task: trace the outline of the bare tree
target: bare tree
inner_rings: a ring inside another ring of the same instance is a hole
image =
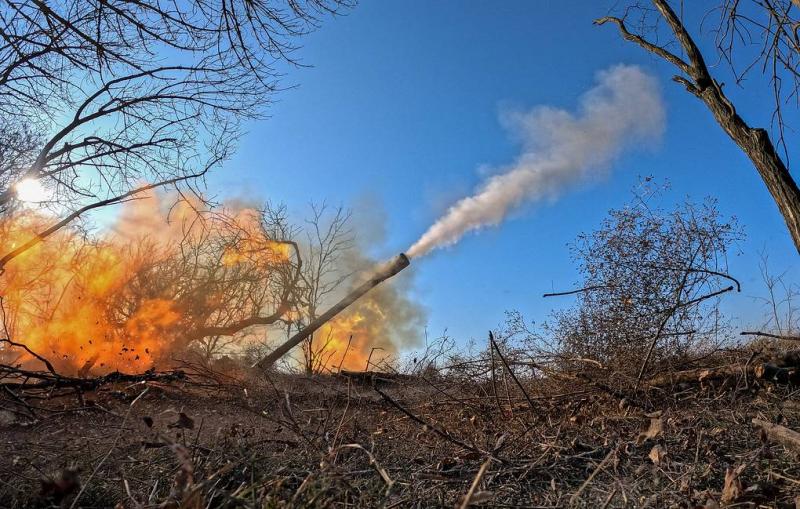
[[[136,307],[149,300],[166,298],[181,311],[181,319],[174,328],[176,350],[194,344],[209,358],[230,344],[241,341],[241,335],[270,326],[282,327],[289,336],[317,317],[319,309],[351,276],[343,259],[354,244],[350,224],[350,212],[342,207],[332,208],[324,204],[311,204],[311,213],[303,230],[291,224],[285,207],[268,204],[258,212],[259,220],[256,229],[251,217],[243,222],[236,214],[219,212],[205,217],[206,224],[199,226],[192,224],[188,228],[199,228],[198,235],[184,235],[179,250],[164,259],[143,266],[118,297],[123,305],[112,306],[121,313],[118,323],[135,313]],[[319,357],[327,355],[325,338],[315,342],[313,338],[304,343],[304,367],[311,372],[319,363]],[[146,243],[130,256],[142,256],[140,249],[149,254],[157,248]]]
[[[785,107],[798,104],[800,41],[797,30],[800,25],[800,7],[795,0],[720,0],[709,10],[703,17],[696,4],[663,0],[627,2],[622,15],[602,17],[594,22],[599,25],[611,23],[617,26],[622,36],[672,65],[679,73],[672,78],[705,104],[721,127],[753,163],[783,216],[795,245],[800,252],[800,190],[790,172],[785,144]],[[736,85],[743,85],[746,76],[758,72],[765,76],[771,89],[772,118],[776,133],[772,135],[764,128],[753,126],[741,117],[719,79],[711,71],[702,50],[687,26],[685,8],[692,11],[693,19],[702,18],[704,22],[715,17],[720,20],[713,32],[717,57],[728,64]],[[778,153],[781,146],[785,149],[783,157]],[[661,29],[666,22],[666,30]]]
[[[5,136],[0,146],[0,212],[7,212],[14,203],[15,185],[26,179],[35,179],[52,193],[52,200],[67,208],[71,221],[87,210],[125,200],[145,182],[166,187],[184,183],[184,191],[230,154],[242,119],[260,116],[276,88],[280,63],[295,63],[293,40],[316,26],[323,16],[350,4],[347,0],[260,1],[242,0],[192,0],[180,3],[169,0],[62,0],[56,3],[39,0],[9,0],[0,10],[0,130]]]
[[[289,235],[292,231],[284,215],[272,208],[257,211],[247,210],[249,217],[241,218],[239,214],[221,211],[206,219],[197,235],[187,234],[173,255],[139,273],[129,286],[140,298],[166,298],[175,303],[182,315],[177,348],[197,341],[204,342],[211,355],[224,345],[224,338],[230,338],[249,328],[272,325],[285,318],[296,302],[303,266],[298,245]],[[257,212],[257,221],[251,216]]]
[[[756,297],[755,299],[763,304],[765,311],[764,320],[759,329],[778,336],[787,337],[796,336],[800,328],[800,320],[797,309],[797,301],[800,296],[800,286],[787,281],[787,272],[775,273],[770,270],[769,263],[769,258],[766,252],[762,252],[759,262],[759,269],[762,281],[767,293],[765,297]]]
[[[19,178],[33,163],[41,143],[41,135],[37,135],[27,126],[21,123],[3,122],[0,126],[0,160],[0,189],[6,190],[12,187]],[[0,214],[7,211],[8,205],[0,208]]]
[[[300,285],[296,304],[285,324],[287,337],[302,329],[307,324],[317,318],[321,307],[353,274],[344,268],[343,259],[354,246],[354,235],[350,225],[351,212],[341,207],[331,208],[326,203],[318,204],[311,203],[310,208],[310,216],[305,222],[305,237],[300,248],[304,262],[300,277]],[[304,366],[307,372],[313,371],[318,362],[318,357],[324,354],[326,338],[320,338],[317,342],[312,334],[303,344]]]

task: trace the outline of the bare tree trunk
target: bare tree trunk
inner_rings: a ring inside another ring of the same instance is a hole
[[[306,363],[305,370],[307,375],[313,374],[314,361],[313,342],[314,334],[313,336],[313,332],[308,338],[306,344]]]
[[[629,31],[623,18],[609,16],[596,20],[595,24],[602,25],[609,22],[616,25],[624,39],[633,42],[676,67],[681,72],[672,79],[685,86],[687,90],[705,103],[717,122],[730,137],[746,154],[756,168],[783,216],[796,248],[800,253],[800,190],[785,164],[778,155],[774,145],[765,129],[751,127],[738,114],[734,106],[725,95],[720,85],[711,74],[698,47],[681,20],[666,0],[652,0],[652,4],[670,27],[686,58],[670,51],[666,46],[656,44],[635,33]]]
[[[761,128],[752,128],[738,115],[732,105],[723,94],[717,83],[713,81],[712,85],[701,91],[699,96],[711,111],[719,124],[731,138],[747,155],[757,170],[783,216],[796,248],[800,251],[800,189],[784,163],[779,156],[766,130]]]
[[[756,168],[784,218],[796,248],[800,253],[800,190],[786,166],[779,156],[766,130],[749,126],[738,114],[734,106],[724,94],[721,87],[711,74],[698,47],[677,15],[666,0],[653,0],[654,5],[667,22],[689,58],[689,63],[681,62],[685,66],[684,71],[692,81],[679,76],[673,78],[678,82],[684,84],[689,92],[701,99],[707,106],[721,127],[741,149],[745,152]]]
[[[771,423],[753,417],[752,422],[756,427],[760,428],[770,441],[779,443],[784,446],[795,451],[800,451],[800,433],[780,425]]]

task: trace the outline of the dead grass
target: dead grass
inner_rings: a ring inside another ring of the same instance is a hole
[[[800,404],[793,389],[736,378],[709,384],[683,386],[641,395],[639,408],[594,384],[520,378],[528,398],[516,386],[500,387],[456,375],[381,383],[376,387],[333,376],[304,377],[283,375],[200,387],[191,381],[105,386],[83,397],[38,401],[37,419],[6,413],[0,432],[0,506],[5,507],[406,507],[457,507],[465,502],[484,507],[716,507],[724,502],[736,507],[794,507],[800,492],[800,466],[794,453],[764,441],[750,421],[754,417],[800,430]]]

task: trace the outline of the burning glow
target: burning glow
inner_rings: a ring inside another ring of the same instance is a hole
[[[31,178],[24,178],[14,186],[15,193],[20,201],[28,203],[38,203],[47,201],[51,198],[51,194],[37,179]]]
[[[265,238],[260,228],[260,219],[257,212],[251,209],[244,209],[237,212],[225,225],[234,229],[238,234],[238,241],[225,248],[221,261],[222,265],[229,266],[244,263],[253,263],[264,267],[282,263],[290,260],[292,253],[291,245],[287,242],[279,242]]]
[[[360,371],[368,368],[367,364],[368,360],[372,369],[382,361],[396,352],[395,348],[390,345],[385,345],[373,351],[376,342],[384,332],[381,327],[382,313],[374,302],[368,301],[365,306],[373,309],[373,313],[365,314],[363,309],[357,309],[353,311],[347,311],[331,320],[316,333],[312,349],[316,350],[316,356],[318,361],[317,370],[326,370],[335,371],[340,369]]]
[[[10,262],[0,276],[0,310],[9,337],[47,359],[61,373],[86,376],[114,371],[141,372],[151,368],[166,369],[175,354],[192,344],[201,350],[214,342],[217,334],[234,334],[241,329],[229,326],[274,313],[296,271],[294,244],[269,238],[259,212],[248,208],[198,216],[195,204],[162,204],[155,195],[126,203],[114,225],[100,236],[85,237],[76,230],[63,229]],[[416,339],[422,315],[397,284],[378,286],[317,331],[312,342],[316,371],[374,369],[397,352],[399,344],[409,345]],[[18,215],[0,221],[0,236],[6,249],[22,244],[51,224],[53,219],[25,207]],[[42,363],[21,349],[0,344],[0,364],[19,364],[28,369],[43,369]],[[299,307],[282,314],[283,321],[299,323],[304,320]],[[371,267],[373,263],[354,253],[348,264]]]
[[[194,301],[184,298],[179,305],[172,297],[178,290],[160,280],[141,279],[141,273],[153,274],[152,278],[161,279],[162,273],[147,270],[166,260],[182,260],[181,242],[194,238],[211,239],[210,246],[221,246],[218,266],[252,263],[267,265],[289,260],[288,245],[269,240],[260,232],[254,211],[240,213],[226,219],[226,237],[221,239],[214,229],[223,225],[206,221],[202,229],[192,206],[180,205],[170,210],[169,221],[155,196],[127,204],[112,231],[98,239],[87,239],[73,231],[63,230],[10,262],[1,276],[2,306],[8,337],[48,359],[59,370],[86,375],[113,371],[140,372],[155,366],[172,353],[173,348],[200,312],[191,308]],[[24,242],[53,220],[27,210],[0,223],[0,238],[7,249]],[[0,361],[8,363],[39,364],[20,349],[5,349],[0,346]],[[224,298],[210,291],[199,291],[201,304],[226,302]],[[214,256],[218,251],[210,250],[202,256]],[[238,266],[227,270],[238,273],[243,269]]]
[[[225,266],[231,266],[240,263],[251,262],[259,264],[270,265],[284,262],[290,259],[291,255],[291,248],[288,243],[273,241],[267,241],[265,244],[262,240],[257,242],[248,239],[237,246],[226,249],[221,260]]]
[[[109,304],[144,260],[143,256],[130,258],[123,245],[115,243],[87,243],[73,234],[65,232],[24,253],[8,265],[3,276],[3,302],[12,340],[25,344],[60,368],[81,370],[85,373],[92,369],[103,372],[118,369],[126,371],[142,371],[152,366],[163,348],[164,330],[178,323],[180,315],[169,302],[146,298],[131,310],[127,318],[110,313]],[[29,214],[4,224],[2,237],[16,244],[29,239],[30,231],[46,224],[39,217]]]
[[[396,355],[400,346],[412,346],[417,342],[424,317],[421,309],[407,298],[403,289],[397,285],[382,285],[376,287],[319,329],[313,338],[312,349],[315,354],[315,370],[322,371],[380,369]]]

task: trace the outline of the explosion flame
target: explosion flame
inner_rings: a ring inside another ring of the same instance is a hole
[[[187,346],[211,344],[220,334],[234,338],[227,342],[234,350],[242,338],[266,337],[266,333],[247,327],[269,327],[257,321],[234,331],[225,330],[230,323],[243,323],[256,314],[274,316],[273,326],[299,321],[297,274],[296,243],[269,237],[259,210],[242,207],[216,216],[197,213],[198,204],[182,202],[170,207],[155,195],[125,204],[114,224],[100,235],[83,234],[74,229],[64,229],[11,261],[0,276],[0,292],[6,337],[47,359],[60,372],[94,375],[116,371],[139,373],[152,368],[165,369],[175,353],[182,353]],[[371,356],[374,364],[396,353],[398,344],[414,337],[420,314],[400,289],[387,287],[372,292],[320,329],[312,343],[315,370],[363,369]],[[29,240],[33,232],[43,230],[53,219],[25,208],[0,224],[0,237],[10,249]],[[0,343],[0,363],[42,369],[41,362],[21,349],[9,347]],[[359,257],[360,267],[370,263]]]
[[[97,239],[81,235],[75,230],[63,230],[11,261],[1,276],[4,325],[6,336],[46,358],[59,369],[81,373],[114,371],[141,372],[153,367],[168,356],[191,325],[188,320],[192,313],[186,303],[175,300],[176,289],[172,288],[162,296],[148,288],[138,288],[143,272],[157,277],[159,264],[177,256],[188,241],[219,237],[216,223],[201,225],[192,204],[183,203],[171,209],[169,215],[152,202],[159,203],[154,195],[146,199],[128,203],[111,231]],[[227,232],[236,227],[239,241],[224,247],[220,265],[226,267],[247,263],[269,267],[288,262],[290,254],[288,245],[269,240],[259,228],[255,211],[244,209],[227,220]],[[0,223],[0,236],[10,248],[28,240],[33,232],[41,230],[52,219],[31,211],[24,211]],[[30,363],[34,359],[17,351],[0,350],[0,356],[9,363]],[[217,297],[211,293],[203,304],[207,305]]]

